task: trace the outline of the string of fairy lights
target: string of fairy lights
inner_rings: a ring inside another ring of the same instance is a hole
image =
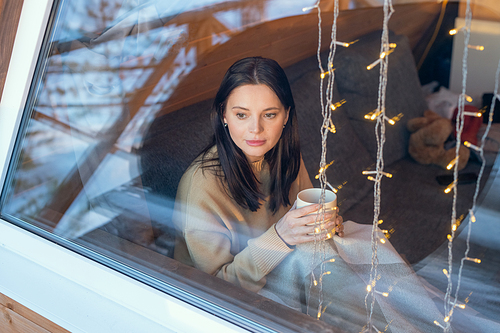
[[[436,325],[442,328],[444,332],[450,332],[452,318],[455,308],[465,308],[465,304],[458,301],[463,269],[466,261],[469,261],[478,264],[482,261],[477,258],[472,258],[468,256],[470,249],[470,240],[472,225],[476,221],[475,212],[481,181],[486,164],[486,160],[484,154],[485,143],[492,124],[496,101],[498,99],[500,100],[499,88],[500,74],[500,59],[496,70],[494,92],[490,108],[488,124],[481,140],[481,144],[479,147],[466,141],[464,143],[465,146],[478,152],[481,158],[481,166],[476,183],[471,209],[469,211],[469,221],[467,229],[466,244],[466,249],[461,259],[457,277],[457,283],[453,300],[451,295],[453,291],[452,270],[453,256],[452,252],[453,242],[457,228],[458,222],[456,218],[456,200],[458,192],[458,168],[459,150],[461,142],[461,137],[466,116],[475,117],[480,117],[483,115],[479,112],[465,112],[465,101],[471,102],[471,98],[466,93],[467,68],[468,49],[474,50],[483,51],[485,46],[470,44],[472,13],[470,6],[470,0],[467,0],[465,16],[465,26],[459,29],[454,29],[450,31],[450,36],[460,32],[464,32],[464,48],[462,62],[462,92],[459,98],[458,110],[456,118],[456,141],[455,158],[450,163],[447,168],[454,167],[454,181],[444,190],[447,194],[453,188],[453,200],[451,224],[451,232],[448,236],[448,270],[442,269],[448,281],[444,307],[445,313],[443,320],[444,324],[434,321]]]
[[[459,152],[465,117],[481,117],[483,113],[465,111],[465,102],[472,102],[472,98],[466,94],[467,60],[469,49],[483,51],[485,46],[479,45],[473,45],[469,43],[470,37],[472,13],[470,7],[470,0],[466,1],[465,26],[458,29],[451,30],[449,35],[454,35],[460,32],[464,32],[464,50],[462,62],[462,92],[459,98],[458,110],[456,118],[456,141],[455,158],[448,164],[447,169],[453,169],[453,182],[447,186],[444,192],[449,193],[453,190],[453,199],[451,219],[451,232],[448,236],[448,269],[442,269],[448,280],[444,306],[445,313],[442,324],[437,319],[434,323],[446,332],[450,332],[453,313],[455,308],[465,308],[468,298],[462,303],[458,301],[458,296],[464,264],[467,260],[479,264],[481,259],[469,257],[470,245],[470,238],[472,223],[476,222],[475,211],[481,180],[486,164],[484,153],[485,142],[492,124],[496,100],[500,100],[499,86],[500,76],[500,60],[497,69],[495,80],[495,88],[490,108],[488,124],[483,136],[479,147],[465,140],[464,145],[469,148],[477,151],[481,155],[482,163],[476,184],[472,207],[469,211],[469,219],[465,253],[461,260],[458,275],[458,280],[453,299],[451,295],[453,290],[452,275],[452,246],[456,231],[460,222],[456,216]],[[392,0],[384,0],[384,15],[379,58],[366,67],[368,71],[380,65],[377,108],[363,117],[368,120],[375,121],[375,133],[377,145],[377,158],[375,170],[366,170],[361,173],[374,183],[374,210],[371,241],[372,255],[369,282],[366,288],[365,305],[367,322],[362,331],[367,332],[382,332],[371,322],[376,299],[375,294],[389,297],[389,292],[376,290],[378,261],[378,242],[385,243],[385,238],[389,236],[390,231],[378,229],[383,221],[379,219],[380,213],[381,191],[380,185],[383,177],[392,178],[392,174],[384,171],[383,150],[386,138],[385,134],[386,124],[393,125],[403,117],[402,112],[390,119],[386,114],[385,104],[388,75],[389,56],[398,45],[389,42],[389,34],[388,23],[394,11]],[[357,41],[347,42],[337,41],[337,20],[339,13],[339,0],[334,0],[334,18],[332,27],[330,48],[326,71],[323,67],[320,55],[321,49],[322,26],[320,0],[316,4],[303,10],[317,9],[318,15],[318,43],[317,56],[320,73],[320,99],[323,121],[321,129],[322,143],[322,150],[320,162],[320,168],[315,178],[319,179],[322,192],[320,203],[323,207],[318,215],[318,222],[324,217],[325,191],[327,186],[336,193],[337,189],[328,182],[325,170],[335,162],[327,162],[326,158],[328,133],[336,133],[336,127],[332,120],[332,112],[346,103],[345,99],[333,104],[333,88],[335,76],[335,70],[333,63],[337,46],[348,47]],[[322,264],[318,280],[313,272],[311,276],[312,285],[320,287],[318,308],[316,317],[319,319],[324,311],[322,293],[322,278],[332,272],[324,270],[324,264],[328,262],[334,262],[335,259],[325,260],[325,243],[316,238],[315,243],[315,257],[317,252],[322,254]],[[444,0],[443,12],[448,0]],[[324,94],[324,83],[326,77],[326,90]],[[320,229],[318,234],[327,231]]]
[[[333,187],[328,183],[325,171],[334,161],[327,164],[326,159],[327,147],[326,143],[329,132],[335,133],[336,129],[331,118],[333,110],[343,104],[337,104],[337,106],[333,104],[333,89],[335,73],[334,74],[333,61],[337,47],[340,43],[336,41],[337,35],[337,20],[339,13],[339,0],[334,0],[334,13],[331,35],[331,42],[329,48],[329,53],[326,71],[323,67],[321,59],[321,50],[322,26],[320,0],[318,0],[314,7],[317,8],[318,16],[318,28],[319,34],[318,41],[317,56],[320,73],[320,97],[321,109],[323,117],[323,123],[320,131],[322,139],[322,148],[319,173],[315,178],[320,180],[321,190],[320,202],[321,206],[320,212],[317,217],[317,221],[324,221],[325,205],[325,192],[327,183],[331,189]],[[323,276],[331,273],[325,270],[325,262],[332,262],[326,260],[326,242],[320,241],[319,237],[315,237],[314,246],[314,257],[315,257],[318,249],[321,254],[321,262],[319,276],[319,283],[313,271],[311,275],[312,284],[310,282],[310,287],[319,285],[319,297],[316,317],[319,319],[324,311],[322,285]],[[320,223],[320,233],[315,233],[320,235],[328,230],[323,230],[323,224]],[[324,96],[323,91],[325,77],[326,79],[326,90]],[[327,234],[329,239],[332,236]],[[314,258],[313,258],[313,264],[316,258]]]

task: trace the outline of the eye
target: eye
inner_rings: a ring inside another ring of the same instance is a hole
[[[236,117],[239,119],[243,119],[246,118],[246,114],[242,113],[236,113]]]
[[[276,113],[267,113],[263,116],[266,117],[264,118],[271,119],[276,117]]]

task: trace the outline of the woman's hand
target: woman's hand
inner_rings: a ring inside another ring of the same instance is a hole
[[[324,216],[325,223],[321,227],[320,223],[315,224],[318,217],[315,213],[319,210],[321,206],[317,204],[307,206],[297,209],[295,204],[277,223],[275,227],[278,234],[288,245],[295,245],[312,241],[316,239],[322,240],[331,238],[330,230],[334,229],[339,236],[343,237],[343,220],[341,216],[333,217],[337,214],[332,211],[325,211]]]

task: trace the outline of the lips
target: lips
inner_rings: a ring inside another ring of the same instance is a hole
[[[246,143],[250,146],[259,146],[264,145],[266,141],[264,140],[246,140]]]

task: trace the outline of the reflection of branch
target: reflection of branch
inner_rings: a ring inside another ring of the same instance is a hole
[[[87,133],[58,120],[43,113],[34,109],[33,115],[33,119],[40,121],[40,122],[48,124],[51,128],[55,129],[59,129],[61,131],[74,137],[77,137],[84,140],[88,142],[95,140],[95,136],[91,133]],[[41,105],[36,106],[41,108]]]
[[[42,221],[46,221],[48,225],[55,227],[59,221],[79,194],[85,185],[95,172],[104,159],[113,150],[117,140],[125,128],[129,120],[127,107],[123,107],[122,116],[110,127],[106,134],[105,138],[87,150],[65,178],[40,213],[39,217]]]
[[[167,16],[121,28],[130,33],[126,36],[132,36],[144,31],[157,29],[167,25],[178,25],[189,24],[196,25],[219,12],[225,12],[233,10],[244,9],[249,7],[262,5],[266,0],[241,0],[237,1],[228,1],[177,14]],[[113,38],[99,39],[100,36],[110,31],[115,26],[110,26],[102,32],[96,32],[93,38],[83,36],[79,39],[67,41],[55,41],[52,43],[56,50],[61,54],[85,47],[87,47],[91,44],[94,46],[113,40]],[[124,36],[121,34],[116,34],[120,39]]]

